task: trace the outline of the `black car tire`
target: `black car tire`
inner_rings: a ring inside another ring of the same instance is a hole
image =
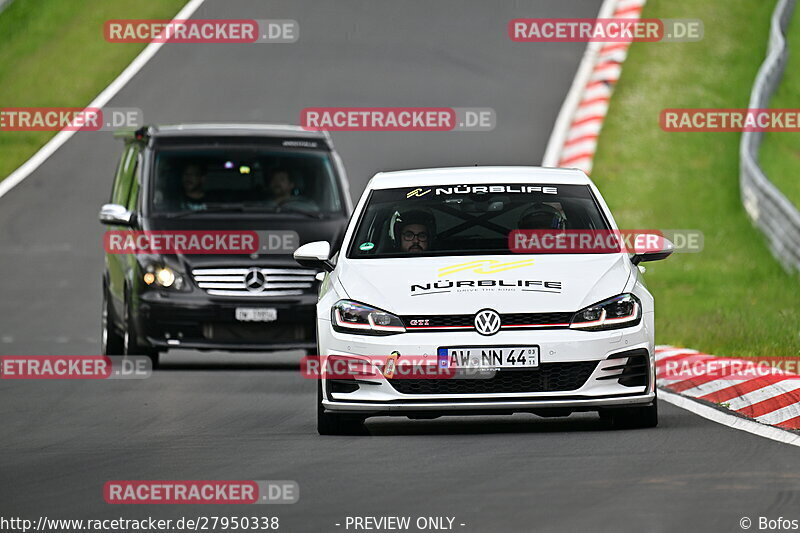
[[[129,298],[126,297],[124,316],[124,322],[125,328],[123,337],[124,355],[132,356],[137,355],[143,355],[148,357],[151,361],[153,370],[157,368],[159,364],[159,351],[152,347],[140,345],[138,341],[138,334],[131,310]]]
[[[658,414],[657,399],[654,399],[653,403],[647,406],[610,409],[600,412],[601,419],[608,425],[615,429],[625,429],[652,428],[658,426]]]
[[[366,417],[357,415],[326,413],[322,404],[322,381],[318,379],[317,396],[317,430],[320,435],[347,435],[352,436],[369,435],[364,422]]]
[[[104,355],[124,355],[124,335],[118,331],[112,307],[107,288],[105,283],[103,283],[103,297],[101,321],[101,353]]]

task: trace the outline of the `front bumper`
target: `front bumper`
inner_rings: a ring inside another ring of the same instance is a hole
[[[456,402],[440,401],[423,403],[406,400],[396,404],[360,402],[342,402],[323,400],[323,407],[328,411],[370,414],[371,416],[394,415],[406,416],[417,413],[426,414],[434,412],[441,415],[486,414],[498,414],[498,412],[531,412],[539,414],[549,410],[592,411],[607,407],[621,407],[652,404],[655,398],[655,392],[615,397],[592,398],[547,399],[541,398],[519,401],[464,401]]]
[[[645,315],[639,325],[629,328],[600,332],[557,329],[501,332],[491,337],[482,336],[474,332],[445,332],[407,333],[382,337],[371,337],[334,332],[326,320],[317,321],[321,354],[329,356],[355,357],[388,355],[395,351],[402,355],[414,355],[415,359],[431,357],[434,361],[439,347],[466,346],[537,345],[540,351],[540,366],[536,369],[529,369],[524,379],[502,379],[496,383],[503,385],[495,392],[491,390],[492,385],[481,384],[477,387],[444,383],[440,387],[431,380],[419,387],[411,387],[399,380],[383,378],[357,381],[357,386],[340,387],[341,380],[322,380],[323,406],[329,412],[355,412],[376,415],[430,416],[436,414],[498,413],[560,411],[593,411],[601,408],[651,404],[655,398],[654,351],[652,329],[652,314]],[[646,367],[640,380],[618,379],[623,367],[636,358]],[[549,382],[539,374],[577,375],[570,369],[579,366],[584,370],[574,379]],[[497,373],[520,372],[516,370],[501,370]]]
[[[136,315],[137,329],[147,344],[160,350],[185,349],[239,351],[270,351],[299,349],[315,350],[314,307],[317,299],[315,294],[302,295],[289,300],[266,298],[256,300],[252,298],[243,299],[211,297],[199,290],[183,293],[179,293],[157,290],[143,292],[139,297],[138,311]],[[272,308],[277,310],[277,320],[272,322],[242,322],[235,318],[235,308]]]

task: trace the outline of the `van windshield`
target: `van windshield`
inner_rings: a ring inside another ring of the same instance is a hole
[[[150,206],[152,213],[182,216],[207,212],[292,213],[309,214],[319,216],[342,212],[342,205],[333,164],[328,152],[295,152],[265,147],[246,147],[226,146],[222,148],[162,148],[155,154],[154,177]]]

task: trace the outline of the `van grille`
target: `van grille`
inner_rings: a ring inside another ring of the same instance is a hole
[[[308,292],[314,287],[316,271],[308,269],[286,268],[271,268],[253,267],[251,268],[202,268],[192,270],[192,276],[197,286],[213,296],[255,297],[273,297],[296,296]]]

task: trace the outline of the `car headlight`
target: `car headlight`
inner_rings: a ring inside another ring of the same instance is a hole
[[[332,323],[335,331],[368,335],[387,335],[405,332],[405,328],[400,318],[388,312],[356,302],[345,300],[339,300],[332,308]]]
[[[143,267],[144,272],[142,276],[144,283],[148,286],[154,286],[162,288],[172,289],[180,291],[184,289],[185,283],[183,276],[174,269],[162,264],[150,262]]]
[[[638,298],[632,294],[626,293],[589,306],[578,312],[573,317],[570,325],[571,329],[597,330],[607,330],[628,327],[638,324],[641,319],[641,304]]]

